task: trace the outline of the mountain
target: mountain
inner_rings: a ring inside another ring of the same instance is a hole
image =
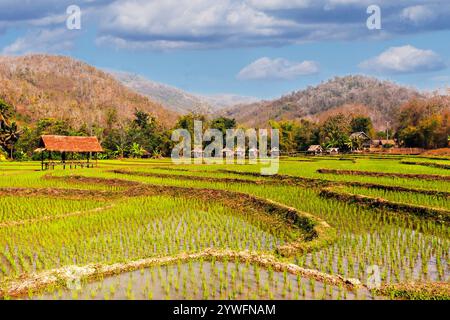
[[[252,103],[259,100],[255,98],[229,94],[203,95],[189,93],[175,87],[153,81],[145,78],[139,75],[123,72],[111,71],[111,74],[124,85],[137,92],[148,97],[154,101],[158,102],[167,108],[178,113],[185,114],[192,112],[206,114],[215,114],[218,110],[238,104],[247,103]]]
[[[224,111],[224,115],[235,118],[240,124],[253,127],[266,126],[270,120],[298,120],[304,118],[319,121],[332,114],[341,112],[348,114],[363,114],[371,117],[376,128],[382,129],[386,126],[386,122],[391,120],[401,105],[412,98],[422,96],[419,92],[411,88],[401,86],[391,82],[383,81],[370,77],[357,75],[355,76],[336,77],[314,87],[310,86],[304,90],[297,91],[275,100],[235,106]]]
[[[203,95],[199,97],[201,97],[214,107],[215,110],[222,110],[222,109],[237,105],[254,103],[259,101],[260,99],[253,97],[247,96],[243,96],[231,94],[217,94],[213,95]]]
[[[89,126],[94,124],[105,125],[109,114],[114,110],[117,115],[117,122],[132,118],[136,108],[152,114],[164,125],[168,126],[174,123],[178,115],[174,112],[166,109],[160,104],[129,89],[107,73],[85,63],[68,57],[47,55],[27,55],[14,57],[6,56],[0,56],[0,97],[15,108],[23,121],[30,123],[45,117],[50,117],[67,120],[75,126],[85,123]]]
[[[201,98],[177,88],[164,84],[149,80],[139,75],[123,72],[114,72],[110,72],[116,79],[129,88],[163,105],[170,110],[183,114],[191,112],[206,113],[212,112],[212,106],[205,100]]]

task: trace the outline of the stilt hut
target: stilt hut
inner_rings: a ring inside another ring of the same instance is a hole
[[[41,152],[41,166],[42,170],[46,169],[53,168],[57,165],[62,165],[65,170],[67,165],[70,169],[80,167],[92,168],[97,165],[97,156],[99,152],[103,152],[103,150],[97,138],[98,137],[67,136],[47,135],[42,135],[40,141],[40,148],[35,151]],[[61,161],[54,161],[52,157],[56,154],[60,154]],[[75,159],[74,154],[80,154],[85,161],[79,159]],[[90,161],[93,156],[95,163]]]

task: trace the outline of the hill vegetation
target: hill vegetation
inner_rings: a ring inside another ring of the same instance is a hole
[[[450,134],[450,95],[421,96],[418,92],[394,84],[360,76],[337,78],[316,87],[297,92],[272,102],[263,102],[242,107],[239,114],[236,107],[226,113],[232,115],[215,117],[205,112],[192,112],[181,115],[165,109],[160,105],[126,87],[110,75],[84,63],[66,57],[39,55],[18,57],[0,57],[0,159],[9,158],[24,160],[38,157],[33,151],[38,147],[40,136],[45,134],[66,135],[94,135],[98,137],[105,151],[103,156],[108,158],[127,157],[158,157],[170,155],[174,143],[170,139],[173,128],[188,129],[193,137],[194,120],[202,120],[204,131],[208,128],[218,129],[224,133],[228,129],[253,123],[265,128],[275,128],[280,130],[280,151],[285,152],[306,151],[309,146],[319,144],[325,147],[335,147],[343,151],[361,150],[362,141],[352,139],[352,132],[364,132],[371,138],[386,139],[386,133],[380,130],[380,122],[389,120],[389,137],[394,137],[399,146],[432,149],[447,147]],[[245,122],[252,111],[256,113]]]
[[[113,76],[127,87],[161,104],[166,108],[181,114],[195,113],[212,115],[221,109],[239,104],[257,102],[257,98],[228,94],[201,95],[189,93],[175,87],[153,81],[145,78],[139,75],[122,72],[112,72]]]
[[[354,112],[357,105],[356,113],[371,117],[376,128],[384,129],[386,122],[395,117],[401,105],[414,98],[418,98],[422,95],[413,89],[403,87],[387,81],[382,81],[372,77],[356,76],[337,77],[314,87],[310,86],[304,90],[297,91],[272,101],[266,101],[245,105],[239,105],[225,111],[225,116],[234,117],[239,123],[250,126],[266,126],[270,120],[298,120],[303,119],[318,120],[331,113],[347,112]]]
[[[75,127],[87,126],[91,132],[95,126],[103,126],[107,123],[109,114],[115,113],[119,122],[132,118],[136,108],[154,115],[163,125],[170,125],[177,117],[176,113],[166,110],[159,104],[127,88],[108,74],[87,64],[68,57],[45,55],[27,55],[25,56],[12,57],[6,56],[0,57],[0,98],[13,107],[16,114],[22,123],[32,124],[43,118],[53,118],[66,121]]]

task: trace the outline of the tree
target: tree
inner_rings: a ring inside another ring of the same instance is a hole
[[[5,121],[1,123],[0,132],[0,146],[9,152],[10,157],[11,159],[13,158],[14,146],[15,144],[19,139],[21,132],[18,127],[16,122],[12,122],[8,125]]]
[[[127,130],[127,145],[131,146],[136,143],[142,147],[145,151],[152,152],[158,148],[162,140],[161,135],[163,130],[157,125],[156,118],[145,112],[144,111],[136,110],[134,116],[136,118],[132,121]]]
[[[344,114],[340,113],[329,117],[323,124],[321,132],[322,140],[326,147],[337,147],[341,149],[347,149],[347,145],[349,140],[350,126],[350,122],[348,118]]]
[[[351,131],[352,132],[363,132],[369,136],[370,137],[374,136],[373,135],[373,125],[371,119],[368,117],[361,116],[357,116],[353,118],[352,119],[350,123]]]
[[[278,122],[274,121],[270,121],[270,126],[274,129],[279,129],[279,137],[280,141],[279,142],[280,150],[287,152],[293,152],[297,150],[297,145],[296,141],[295,136],[298,126],[294,122],[290,121],[282,121]]]
[[[0,124],[9,122],[9,118],[11,118],[13,114],[12,107],[3,100],[0,97]]]
[[[447,147],[447,138],[450,133],[450,125],[449,121],[450,107],[450,97],[436,96],[428,99],[418,99],[412,100],[401,107],[397,122],[397,127],[396,138],[406,147],[434,148]]]
[[[309,146],[315,144],[319,144],[320,129],[317,124],[307,120],[302,119],[297,127],[295,131],[295,135],[294,137],[296,145],[298,151],[303,151],[307,150]]]
[[[139,158],[143,156],[146,152],[146,150],[141,147],[138,143],[133,143],[130,149],[130,153],[133,158]]]
[[[220,118],[213,119],[210,124],[210,128],[219,130],[225,135],[227,129],[232,129],[236,127],[236,123],[235,119],[228,118],[224,117],[218,117]]]

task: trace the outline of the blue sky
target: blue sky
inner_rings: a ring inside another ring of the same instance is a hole
[[[34,53],[65,54],[99,67],[137,73],[153,80],[169,84],[191,92],[204,94],[229,93],[266,98],[273,98],[340,75],[365,74],[428,90],[446,87],[450,82],[450,0],[397,0],[289,0],[167,0],[163,1],[135,0],[26,0],[19,2],[15,0],[0,0],[0,49],[2,54],[15,55]],[[368,5],[377,5],[381,11],[381,30],[369,30],[366,25]],[[76,4],[81,10],[81,30],[68,30],[66,8]]]

